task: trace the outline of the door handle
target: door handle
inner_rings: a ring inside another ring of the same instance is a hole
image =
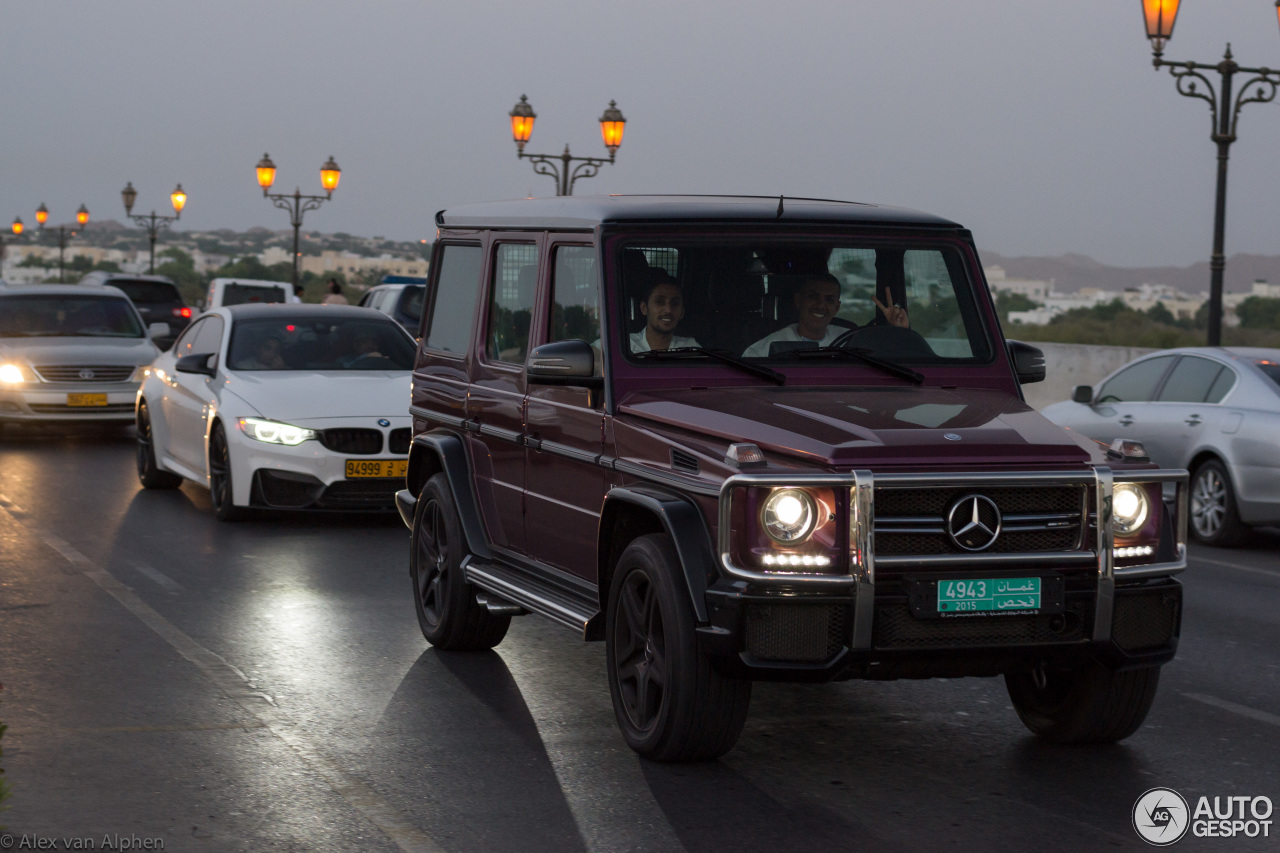
[[[1199,415],[1193,414],[1183,421],[1190,426],[1196,426],[1202,423],[1202,419]]]
[[[1134,422],[1134,418],[1130,415],[1125,415],[1117,422],[1122,426],[1131,426]]]

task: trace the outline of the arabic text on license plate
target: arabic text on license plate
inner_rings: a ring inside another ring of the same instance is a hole
[[[940,580],[937,589],[937,608],[940,613],[957,612],[1037,610],[1041,608],[1041,578],[986,578],[974,579]]]
[[[72,407],[83,407],[108,406],[108,401],[107,394],[103,393],[69,393],[67,396],[67,406]]]
[[[345,463],[345,478],[397,478],[406,476],[407,470],[407,460],[360,460],[348,459]]]

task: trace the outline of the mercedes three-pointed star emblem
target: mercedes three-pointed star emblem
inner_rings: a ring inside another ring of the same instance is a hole
[[[992,546],[999,536],[1002,523],[1002,517],[999,509],[993,500],[982,495],[972,494],[958,499],[952,506],[947,517],[947,533],[952,542],[962,549],[968,551],[982,551]]]

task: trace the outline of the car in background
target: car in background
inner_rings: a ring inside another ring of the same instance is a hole
[[[377,312],[356,306],[247,304],[214,309],[198,318],[150,368],[137,395],[137,473],[147,489],[175,489],[184,478],[210,488],[215,515],[223,521],[241,520],[254,508],[395,511],[394,493],[403,486],[410,440],[409,388],[416,344],[397,323]]]
[[[134,416],[134,402],[145,367],[160,354],[151,337],[168,335],[168,324],[156,323],[149,330],[138,311],[122,291],[106,285],[0,285],[0,423],[130,423]]]
[[[1142,442],[1153,461],[1164,467],[1187,468],[1190,472],[1190,531],[1201,543],[1225,547],[1237,543],[1246,527],[1280,524],[1280,358],[1280,348],[1184,348],[1159,351],[1133,361],[1106,377],[1098,386],[1076,386],[1072,400],[1049,405],[1041,413],[1054,422],[1104,443],[1131,438]]]
[[[370,289],[360,300],[360,306],[372,308],[390,316],[402,325],[412,334],[417,336],[419,329],[426,290],[427,277],[385,275],[380,284]]]
[[[287,303],[292,301],[293,288],[290,283],[277,281],[233,278],[215,278],[210,282],[204,308],[206,312],[218,308],[241,304],[264,303]]]
[[[166,276],[150,275],[130,275],[100,271],[87,273],[78,284],[108,285],[120,289],[131,300],[146,324],[161,322],[169,324],[170,335],[155,341],[162,349],[167,348],[191,321],[193,310],[187,306],[174,282]]]

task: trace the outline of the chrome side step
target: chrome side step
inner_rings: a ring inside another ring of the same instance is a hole
[[[497,597],[499,601],[486,597],[482,603],[492,611],[494,607],[513,607],[542,615],[581,634],[587,640],[601,639],[603,633],[602,616],[597,601],[570,590],[544,583],[505,566],[481,562],[472,555],[464,559],[463,568],[467,582]]]

